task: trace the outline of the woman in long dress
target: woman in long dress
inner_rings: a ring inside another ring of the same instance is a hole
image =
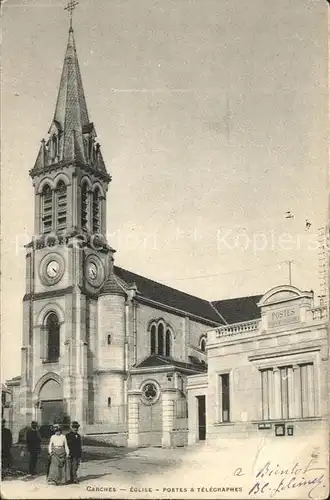
[[[66,438],[62,433],[61,427],[58,425],[54,425],[55,434],[51,436],[49,444],[48,450],[50,457],[50,463],[48,475],[48,483],[57,485],[64,484],[68,481],[68,464],[69,450]]]

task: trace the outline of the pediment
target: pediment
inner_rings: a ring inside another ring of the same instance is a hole
[[[267,303],[275,303],[284,301],[296,298],[300,296],[299,294],[292,291],[286,290],[284,291],[276,292],[268,298]]]
[[[269,306],[285,302],[290,301],[306,298],[311,300],[313,296],[313,292],[309,292],[303,291],[291,285],[283,285],[271,289],[262,297],[258,304],[259,307]]]

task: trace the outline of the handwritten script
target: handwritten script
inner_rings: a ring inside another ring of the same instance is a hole
[[[249,489],[248,496],[260,496],[266,498],[272,498],[283,492],[288,495],[294,490],[303,489],[303,493],[308,492],[308,498],[312,499],[319,498],[325,498],[325,468],[317,467],[317,459],[311,458],[306,465],[297,462],[289,467],[283,467],[279,464],[268,461],[259,468],[255,476],[254,485]]]

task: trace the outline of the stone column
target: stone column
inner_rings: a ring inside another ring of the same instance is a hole
[[[100,223],[101,221],[100,227],[100,231],[103,235],[106,234],[106,198],[105,196],[101,196],[100,199],[100,208],[101,206],[100,215],[101,218]]]
[[[80,340],[79,345],[79,352],[76,354],[79,355],[80,359],[79,365],[80,369],[76,376],[76,390],[75,413],[75,418],[80,424],[80,429],[83,434],[85,427],[88,422],[88,381],[86,372],[87,352],[87,342]]]
[[[78,194],[77,177],[76,173],[73,173],[72,178],[72,183],[71,188],[67,190],[67,203],[70,211],[71,208],[71,217],[72,217],[71,221],[67,220],[70,228],[70,225],[73,231],[75,227],[77,227],[80,221],[78,221],[77,208],[78,210]],[[80,196],[79,199],[80,201]]]
[[[268,387],[269,407],[269,419],[271,419],[275,418],[275,400],[274,381],[274,374],[271,370],[268,373]]]
[[[21,386],[25,386],[27,384],[28,374],[28,349],[25,345],[24,347],[21,347]]]
[[[18,443],[19,431],[25,424],[25,423],[22,418],[22,415],[20,414],[18,405],[19,401],[16,399],[17,400],[12,400],[10,409],[9,410],[9,415],[10,429],[12,432],[13,439],[13,443]],[[18,394],[14,395],[17,399]]]
[[[162,426],[162,447],[167,448],[172,447],[173,443],[173,435],[174,413],[174,400],[176,400],[176,396],[177,390],[173,388],[170,388],[162,390]]]
[[[139,444],[139,414],[140,398],[143,393],[139,390],[129,390],[128,393],[128,440],[127,447],[137,447]]]
[[[307,368],[307,381],[308,393],[307,391],[308,397],[308,416],[313,417],[316,415],[315,410],[315,389],[314,370],[314,366],[313,364],[309,364],[306,368]]]
[[[40,221],[41,223],[41,209],[40,211],[41,206],[41,202],[42,198],[41,194],[39,194],[37,193],[35,197],[35,222],[34,229],[35,227],[34,234],[40,234],[42,230],[40,226],[41,226]]]
[[[277,367],[273,369],[274,383],[274,418],[276,419],[280,419],[281,417],[281,384],[280,371]]]
[[[89,230],[93,232],[93,191],[90,189],[87,190],[88,198],[88,219],[87,226],[89,229]]]
[[[290,367],[288,367],[288,418],[291,418],[295,416],[295,406],[294,402],[295,398],[294,389],[294,382],[293,369]]]
[[[65,412],[69,415],[71,419],[74,419],[75,403],[75,399],[73,395],[73,391],[75,388],[75,383],[74,378],[72,374],[72,354],[71,356],[72,344],[70,339],[66,339],[64,343],[64,353],[63,360],[64,358],[63,375],[62,379],[63,381],[63,397],[65,408]]]
[[[298,418],[302,416],[301,413],[301,384],[300,371],[300,367],[297,365],[293,365],[293,386],[294,398],[293,411],[293,415],[291,416]]]
[[[29,425],[31,421],[32,419],[33,421],[33,407],[31,390],[27,387],[23,387],[25,388],[22,388],[19,396],[19,408],[21,425]]]

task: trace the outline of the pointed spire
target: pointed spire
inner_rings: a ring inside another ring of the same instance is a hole
[[[39,151],[34,167],[34,170],[40,170],[44,168],[45,166],[45,141],[43,138],[41,141],[41,145]]]
[[[89,124],[89,121],[86,102],[82,82],[79,64],[76,49],[73,29],[70,27],[68,41],[59,89],[55,112],[54,116],[54,120],[58,122],[63,130],[65,125],[70,126],[73,121],[77,127],[72,126],[72,128],[81,128]]]
[[[58,124],[59,128],[63,133],[63,160],[71,159],[72,141],[72,131],[75,130],[76,140],[83,155],[84,150],[83,141],[83,129],[89,125],[89,119],[77,54],[75,44],[73,29],[70,27],[68,41],[60,84],[54,116],[54,122]],[[85,162],[88,159],[84,158]]]
[[[48,131],[49,139],[40,151],[35,166],[30,172],[32,176],[38,171],[49,166],[73,161],[78,164],[94,168],[106,183],[110,182],[111,178],[107,172],[101,153],[95,147],[96,132],[93,123],[89,121],[88,113],[78,59],[71,19],[74,8],[77,4],[76,0],[70,0],[66,9],[70,12],[70,28],[58,93],[53,120]],[[41,159],[40,154],[43,154],[43,163]]]
[[[103,157],[100,146],[101,145],[97,143],[96,145],[96,149],[97,167],[100,171],[106,174],[107,172]]]

